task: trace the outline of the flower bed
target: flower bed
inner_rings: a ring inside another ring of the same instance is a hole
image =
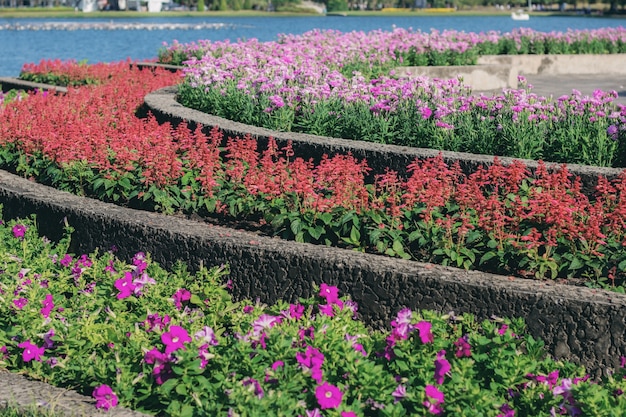
[[[339,68],[348,76],[353,69],[366,73],[363,59],[372,60],[386,68],[402,65],[406,66],[441,65],[474,65],[478,56],[486,55],[563,54],[601,54],[626,52],[625,28],[607,28],[591,30],[569,30],[565,32],[538,32],[523,27],[504,34],[496,31],[476,33],[468,33],[452,30],[423,32],[398,28],[390,32],[380,31],[343,33],[331,30],[323,31],[315,30],[299,35],[279,35],[277,42],[265,43],[261,47],[280,48],[280,54],[294,50],[302,50],[311,55],[323,54],[323,60]],[[259,47],[259,41],[253,39],[232,44],[228,40],[214,42],[201,40],[184,44],[175,41],[171,44],[164,43],[158,54],[158,63],[182,65],[192,57],[202,59],[206,54],[219,55],[232,52],[241,47]]]
[[[600,177],[593,195],[583,193],[580,182],[569,175],[567,168],[550,172],[541,163],[532,175],[520,162],[505,167],[496,162],[467,175],[439,158],[409,164],[407,179],[390,172],[375,175],[375,182],[367,183],[368,163],[345,154],[325,157],[318,164],[294,155],[290,145],[280,150],[272,140],[266,150],[257,149],[257,142],[249,137],[224,139],[216,128],[207,138],[199,129],[192,133],[183,124],[173,130],[169,124],[158,125],[154,119],[139,120],[132,114],[146,88],[173,80],[174,74],[142,72],[126,67],[126,76],[98,86],[78,89],[65,96],[31,95],[28,99],[8,104],[2,115],[5,120],[0,131],[2,166],[66,191],[134,207],[173,213],[178,212],[252,222],[267,232],[298,241],[329,245],[454,266],[525,277],[584,279],[586,283],[622,291],[626,270],[623,175],[611,181]],[[134,99],[120,100],[120,91],[127,91]],[[99,117],[86,119],[82,114],[99,113]],[[29,127],[28,135],[23,128],[26,117]]]
[[[479,321],[470,315],[438,314],[428,311],[399,310],[388,331],[373,331],[356,319],[357,305],[346,297],[341,297],[336,287],[321,283],[314,296],[291,303],[281,302],[271,306],[244,300],[234,303],[223,282],[227,268],[210,268],[191,274],[180,264],[169,273],[140,252],[128,264],[117,259],[112,251],[79,255],[68,253],[69,233],[56,244],[38,236],[34,220],[0,221],[0,258],[4,259],[0,282],[7,301],[1,304],[0,348],[4,366],[61,386],[69,386],[94,397],[97,408],[109,409],[119,404],[139,410],[177,416],[249,414],[253,415],[364,416],[416,414],[509,416],[562,414],[600,416],[625,406],[623,368],[599,381],[589,377],[581,367],[547,357],[541,342],[525,334],[523,321],[498,319]]]
[[[402,30],[391,32],[362,33],[314,32],[297,37],[286,37],[277,42],[207,43],[201,53],[185,62],[185,81],[179,87],[179,100],[183,105],[234,121],[279,131],[303,132],[316,135],[434,149],[588,165],[621,167],[625,165],[623,147],[626,122],[626,112],[613,103],[618,93],[597,91],[590,98],[575,92],[554,100],[536,95],[522,82],[522,87],[492,96],[472,95],[470,89],[457,80],[442,80],[396,74],[393,68],[403,63],[401,50],[415,43],[426,44],[424,39]],[[446,44],[442,51],[453,54],[456,47]],[[595,39],[593,34],[587,33],[580,38]],[[456,33],[452,36],[473,38],[469,35]],[[380,53],[369,52],[368,45]]]

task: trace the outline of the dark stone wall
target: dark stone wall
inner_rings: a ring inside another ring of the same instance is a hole
[[[34,183],[0,170],[0,200],[5,218],[22,218],[35,213],[42,234],[58,240],[66,220],[75,230],[72,239],[72,252],[88,253],[97,248],[106,250],[115,245],[121,258],[128,260],[138,251],[149,252],[154,260],[167,267],[180,259],[194,269],[202,264],[208,266],[229,264],[236,298],[259,299],[267,304],[282,299],[291,301],[312,295],[312,283],[327,283],[336,285],[358,303],[362,319],[374,328],[385,328],[400,308],[429,309],[444,313],[472,313],[482,319],[492,317],[525,317],[530,334],[545,341],[550,352],[557,357],[583,363],[596,376],[608,369],[618,367],[620,355],[626,355],[626,295],[548,282],[539,282],[457,269],[328,247],[297,243],[169,216],[135,210],[76,196]]]

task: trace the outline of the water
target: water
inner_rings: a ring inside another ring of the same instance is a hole
[[[160,17],[104,19],[87,18],[67,19],[0,19],[0,76],[18,76],[23,63],[36,63],[43,59],[84,60],[91,63],[120,61],[126,59],[139,60],[156,58],[159,49],[164,42],[170,43],[175,40],[183,43],[203,39],[218,40],[229,39],[233,40],[256,38],[262,41],[275,40],[278,34],[289,33],[298,34],[314,29],[334,29],[346,32],[352,31],[391,30],[394,26],[426,31],[451,29],[469,32],[477,32],[495,30],[504,33],[519,27],[525,27],[545,32],[573,29],[591,29],[625,26],[625,20],[583,16],[562,17],[534,16],[528,21],[514,21],[508,15],[483,17],[447,16],[401,16],[341,17],[337,16],[200,18],[192,17],[170,18]],[[54,28],[61,25],[64,29]]]

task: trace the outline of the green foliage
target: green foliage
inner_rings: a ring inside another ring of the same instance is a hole
[[[347,0],[328,0],[327,7],[327,11],[330,12],[340,12],[349,10]]]

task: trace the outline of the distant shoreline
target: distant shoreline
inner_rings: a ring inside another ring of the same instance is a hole
[[[0,8],[0,18],[100,18],[104,19],[119,18],[179,17],[183,18],[188,17],[288,17],[300,16],[307,17],[320,17],[339,18],[344,16],[326,16],[321,14],[305,12],[293,12],[231,11],[222,12],[218,11],[206,11],[202,12],[192,11],[164,11],[155,13],[132,11],[101,11],[86,13],[69,8],[30,8],[8,9]],[[482,9],[449,11],[443,12],[423,10],[407,11],[352,11],[340,12],[346,17],[357,16],[366,16],[370,17],[381,16],[395,16],[428,17],[445,15],[462,17],[475,16],[510,16],[510,10],[498,11],[487,8]],[[540,11],[541,12],[531,12],[532,17],[553,16],[564,16],[569,17],[578,16],[583,17],[588,15],[582,15],[578,12]],[[610,19],[625,19],[626,15],[622,14],[612,15],[593,13],[589,17],[598,17]]]

